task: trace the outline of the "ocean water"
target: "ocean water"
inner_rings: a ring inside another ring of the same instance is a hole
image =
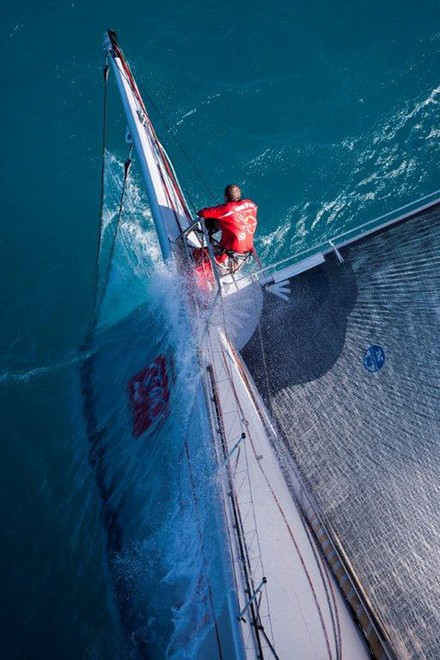
[[[189,200],[197,207],[221,200],[224,184],[235,181],[260,205],[257,247],[265,264],[283,258],[440,188],[438,175],[440,79],[439,75],[440,5],[430,0],[419,6],[413,2],[241,2],[90,3],[84,1],[28,2],[1,5],[1,73],[2,188],[0,369],[2,568],[1,652],[5,658],[116,658],[120,635],[106,559],[106,537],[100,515],[101,504],[89,458],[88,440],[81,424],[78,379],[81,346],[94,308],[96,254],[99,234],[99,188],[102,151],[102,34],[106,27],[115,29],[141,86],[161,113],[151,113]],[[141,199],[142,212],[127,225],[122,244],[136,259],[117,262],[124,288],[116,289],[118,307],[155,294],[151,275],[160,263],[148,212],[137,188],[131,192],[131,201]],[[109,111],[109,146],[117,167],[126,155],[122,110],[113,88]],[[170,614],[146,621],[148,629],[171,655],[186,637]],[[194,582],[188,576],[189,587],[179,589],[179,611],[186,612]],[[166,575],[150,575],[147,589],[154,590],[161,579],[173,580],[171,554]],[[176,545],[176,575],[183,559]],[[192,573],[186,563],[181,572]]]

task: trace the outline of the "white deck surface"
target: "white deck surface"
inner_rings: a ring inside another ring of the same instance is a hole
[[[249,553],[254,585],[257,588],[264,576],[268,582],[263,588],[260,610],[261,622],[279,658],[319,659],[344,657],[353,660],[370,657],[360,632],[349,614],[347,606],[314,541],[310,539],[293,498],[287,486],[268,436],[267,431],[240,371],[240,359],[231,351],[227,341],[216,328],[212,327],[209,333],[209,353],[212,357],[217,391],[224,423],[224,431],[229,451],[236,445],[243,431],[247,434],[232,454],[229,461],[234,489],[242,517],[244,536]],[[231,510],[229,506],[227,512],[240,609],[244,608],[248,599],[243,587],[242,568]],[[256,651],[253,630],[249,624],[250,618],[247,611],[244,616],[248,623],[241,623],[247,658],[256,658]],[[225,501],[230,502],[226,465],[222,477]],[[264,657],[273,657],[268,644],[263,642]],[[225,461],[219,450],[220,461]]]

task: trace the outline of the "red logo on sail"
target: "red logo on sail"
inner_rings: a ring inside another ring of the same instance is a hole
[[[166,360],[164,355],[159,355],[154,362],[137,374],[129,381],[128,385],[130,396],[130,402],[134,413],[133,432],[133,437],[139,437],[159,419],[162,414],[166,410],[169,399],[169,384],[166,365]]]

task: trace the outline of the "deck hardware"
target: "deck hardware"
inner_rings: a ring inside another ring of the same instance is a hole
[[[246,435],[243,431],[239,439],[232,448],[229,452],[224,461],[223,466],[227,466],[226,465],[230,460],[232,455],[239,447],[242,442],[246,437]]]
[[[343,263],[344,261],[344,259],[341,254],[339,250],[332,240],[329,240],[328,242],[332,249],[335,253],[338,259],[339,263]]]
[[[238,620],[243,620],[244,622],[243,616],[246,611],[254,601],[257,597],[259,593],[267,582],[267,581],[266,577],[263,577],[261,582],[260,584],[249,599],[244,607],[237,617]]]

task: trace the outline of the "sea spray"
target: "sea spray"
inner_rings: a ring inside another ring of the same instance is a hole
[[[198,323],[195,317],[191,326],[182,298],[182,285],[172,264],[162,264],[153,236],[145,203],[135,182],[130,181],[109,264],[103,265],[108,273],[108,281],[99,311],[99,323],[91,343],[92,357],[84,384],[85,404],[89,419],[90,455],[102,501],[102,517],[107,536],[108,555],[113,586],[130,653],[161,657],[165,648],[169,657],[178,657],[182,649],[194,656],[213,625],[215,617],[222,605],[213,595],[226,593],[218,584],[223,579],[219,555],[223,550],[217,527],[215,479],[210,429],[203,403],[203,389],[193,332]],[[148,421],[139,427],[139,412],[133,394],[150,373],[157,372],[159,364],[161,372],[160,397],[153,402]],[[107,157],[108,163],[120,176],[105,177],[112,185],[121,186],[121,165],[116,159]],[[113,194],[113,213],[107,203],[108,214],[113,216],[118,195]],[[104,249],[100,255],[102,264],[108,256]],[[114,219],[106,224],[104,231],[109,232]]]

